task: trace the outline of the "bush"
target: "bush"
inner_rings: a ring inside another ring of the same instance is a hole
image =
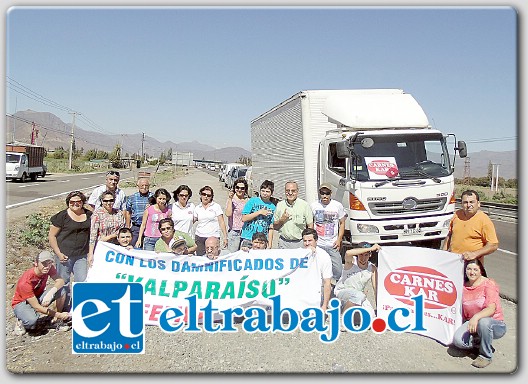
[[[48,245],[48,236],[50,225],[49,217],[45,216],[40,213],[33,213],[26,217],[25,228],[20,235],[20,239],[23,246],[31,246],[43,249]]]

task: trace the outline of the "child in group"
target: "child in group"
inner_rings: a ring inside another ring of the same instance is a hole
[[[369,260],[373,252],[377,251],[382,248],[377,244],[372,245],[366,242],[361,242],[358,248],[347,250],[345,254],[345,262],[341,277],[337,283],[334,290],[334,294],[341,302],[343,312],[350,308],[357,306],[364,308],[373,319],[375,316],[374,308],[366,296],[365,290],[369,281],[371,281],[374,292],[374,297],[376,297],[377,277],[377,267]]]
[[[241,235],[242,242],[241,243],[240,248],[250,248],[253,234],[257,232],[262,232],[267,234],[268,248],[270,248],[273,241],[273,215],[277,205],[273,203],[272,196],[274,189],[274,183],[269,180],[265,180],[260,187],[260,196],[251,198],[247,201],[242,210],[242,219],[243,223]]]
[[[125,227],[118,229],[117,238],[118,244],[123,247],[124,247],[129,250],[133,248],[131,244],[132,238],[132,233],[130,229]]]

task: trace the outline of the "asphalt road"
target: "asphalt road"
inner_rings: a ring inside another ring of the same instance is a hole
[[[6,190],[7,194],[6,207],[9,216],[15,214],[16,211],[25,212],[28,203],[37,203],[52,196],[62,196],[75,189],[90,192],[95,187],[104,183],[105,172],[87,174],[65,174],[55,175],[51,174],[34,182],[21,183],[17,182],[6,182]],[[489,276],[494,278],[501,285],[501,296],[517,303],[518,249],[517,223],[493,219],[500,242],[499,250],[485,258],[485,266]],[[201,170],[194,170],[199,177],[200,186],[196,185],[196,193],[201,186],[208,184],[215,190],[215,200],[224,206],[227,196],[227,190],[219,180],[217,171]],[[153,172],[155,167],[120,171],[122,180],[133,179],[137,178],[138,172]],[[127,194],[133,192],[135,188],[130,190]],[[174,183],[177,187],[177,179]]]
[[[66,194],[74,190],[80,190],[84,192],[90,191],[97,186],[105,183],[106,171],[81,174],[48,174],[43,178],[39,178],[35,181],[29,181],[25,183],[17,181],[6,181],[6,209],[10,209],[19,205],[23,205],[33,201],[37,201]],[[156,167],[146,167],[144,168],[129,170],[120,170],[120,178],[122,181],[137,178],[138,172],[153,172]]]

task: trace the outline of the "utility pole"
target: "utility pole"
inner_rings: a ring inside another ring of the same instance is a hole
[[[491,190],[492,192],[496,192],[498,191],[499,177],[499,164],[492,163],[491,182]]]
[[[141,151],[141,161],[143,164],[144,160],[144,147],[145,133],[142,133]]]
[[[71,131],[71,138],[69,156],[69,170],[72,170],[73,149],[74,137],[75,118],[77,114],[81,114],[78,112],[68,112],[73,115],[73,121]]]
[[[466,157],[465,160],[464,167],[463,184],[465,185],[469,185],[470,183],[470,157]]]

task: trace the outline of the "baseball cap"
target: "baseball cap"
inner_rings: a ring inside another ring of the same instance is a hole
[[[39,262],[43,262],[49,260],[55,261],[54,260],[54,256],[48,251],[47,250],[40,252],[40,254],[38,256],[38,260]]]
[[[373,245],[367,242],[361,242],[358,244],[358,248],[371,248],[372,246]]]
[[[331,185],[327,183],[323,183],[325,184],[321,184],[320,188],[319,186],[319,191],[323,190],[321,189],[326,189],[330,191],[331,192],[333,192],[333,189]]]
[[[184,244],[186,244],[186,241],[184,237],[177,235],[178,236],[174,236],[173,241],[171,245],[172,250],[173,249],[178,247]]]

